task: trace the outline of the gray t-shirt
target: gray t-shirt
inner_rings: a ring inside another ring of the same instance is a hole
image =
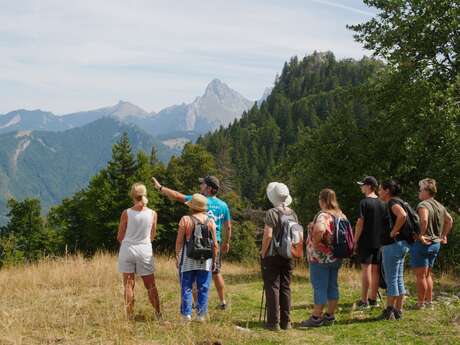
[[[417,211],[420,208],[426,208],[428,211],[428,221],[427,230],[425,236],[429,238],[432,242],[440,242],[440,237],[443,229],[446,212],[447,212],[444,206],[433,198],[430,198],[419,203],[417,207]]]

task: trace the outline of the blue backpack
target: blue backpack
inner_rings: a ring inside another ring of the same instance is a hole
[[[333,253],[334,257],[339,258],[348,258],[353,255],[354,243],[354,238],[353,229],[348,219],[344,217],[336,217],[332,215],[334,222],[333,247]]]

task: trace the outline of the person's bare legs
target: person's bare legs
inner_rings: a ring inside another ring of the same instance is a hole
[[[379,287],[380,273],[380,269],[379,265],[371,264],[371,276],[370,291],[369,298],[374,301],[377,300],[377,296]]]
[[[134,301],[134,294],[135,278],[135,274],[133,273],[123,273],[124,294],[125,310],[126,315],[128,319],[131,319],[133,315]]]
[[[160,306],[160,301],[159,299],[157,287],[156,287],[154,275],[152,274],[153,275],[142,276],[145,288],[147,289],[148,295],[149,300],[156,312],[157,316],[161,315]]]
[[[338,302],[338,300],[328,300],[327,307],[328,311],[327,313],[332,316],[333,314],[334,316],[335,312]]]
[[[368,291],[371,284],[371,265],[369,264],[361,264],[362,272],[362,282],[361,301],[367,303],[368,303]]]
[[[427,286],[427,290],[425,296],[425,302],[430,303],[432,303],[433,285],[434,285],[433,280],[432,274],[432,270],[431,268],[427,268],[427,274],[426,278]]]
[[[422,304],[424,303],[426,298],[428,298],[429,285],[427,277],[429,274],[429,269],[426,267],[416,267],[418,268],[414,268],[414,270],[416,277],[416,284],[418,299],[417,303],[421,305]],[[431,288],[432,290],[432,286],[431,284]],[[432,285],[432,280],[431,283]]]
[[[213,273],[212,275],[215,287],[216,287],[217,293],[221,303],[225,303],[225,298],[224,293],[225,285],[224,280],[221,274],[222,273]]]
[[[399,311],[402,311],[403,309],[404,298],[405,296],[403,295],[399,295],[401,296],[396,296],[394,302],[394,308]]]
[[[313,310],[312,314],[313,316],[318,318],[322,318],[324,306],[323,304],[315,304]]]
[[[394,308],[396,303],[396,299],[400,296],[387,296],[387,307],[392,307]]]

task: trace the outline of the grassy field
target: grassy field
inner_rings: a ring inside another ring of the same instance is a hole
[[[205,324],[193,323],[185,327],[179,323],[179,288],[175,266],[171,260],[162,257],[157,260],[157,279],[165,320],[160,323],[152,319],[153,312],[147,301],[145,290],[141,281],[137,281],[136,292],[135,321],[126,321],[123,314],[122,287],[120,276],[116,271],[116,258],[105,253],[88,260],[78,256],[21,267],[0,270],[0,344],[138,344],[142,345],[167,344],[391,344],[460,344],[460,300],[453,296],[460,291],[459,283],[446,276],[438,277],[436,285],[437,304],[434,311],[425,310],[417,311],[409,309],[416,303],[413,297],[408,297],[405,318],[400,321],[376,321],[375,318],[382,310],[356,311],[353,302],[359,298],[359,272],[342,268],[340,276],[341,298],[337,315],[338,321],[332,326],[308,330],[293,329],[289,331],[274,332],[266,331],[258,321],[262,285],[258,266],[240,266],[226,263],[224,267],[224,274],[227,285],[227,299],[232,306],[226,312],[214,310],[217,300],[214,287],[210,299],[210,322]],[[306,269],[300,266],[295,272],[292,286],[293,294],[292,318],[295,325],[308,316],[311,307],[312,293]],[[407,278],[410,291],[414,291],[412,277]]]

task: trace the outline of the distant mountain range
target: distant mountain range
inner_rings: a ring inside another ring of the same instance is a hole
[[[0,135],[0,200],[0,224],[5,221],[6,207],[7,198],[13,196],[18,199],[29,197],[39,198],[46,209],[86,186],[90,178],[106,165],[112,154],[112,145],[118,141],[123,132],[127,133],[134,153],[141,149],[149,154],[155,144],[160,159],[166,160],[171,151],[151,136],[134,126],[120,121],[114,118],[107,117],[92,122],[84,126],[60,132],[38,131],[20,131]]]
[[[0,116],[0,225],[6,221],[6,200],[10,197],[21,199],[28,197],[40,198],[45,210],[87,185],[89,179],[110,161],[112,146],[123,132],[127,132],[134,152],[141,149],[148,153],[156,146],[159,160],[167,162],[173,154],[179,154],[186,143],[195,140],[199,136],[220,126],[227,126],[255,104],[219,80],[215,79],[208,84],[203,95],[195,99],[192,103],[176,105],[166,108],[157,113],[146,111],[131,103],[124,101],[112,106],[58,116],[47,111],[19,109]]]
[[[80,112],[57,116],[52,113],[39,110],[32,111],[21,109],[10,112],[5,115],[0,115],[0,134],[20,130],[36,130],[61,131],[82,126],[104,117],[114,117],[124,122],[137,125],[148,133],[154,136],[160,135],[164,136],[170,133],[191,132],[202,134],[222,126],[226,126],[235,119],[240,117],[244,112],[254,105],[254,102],[247,99],[236,91],[232,89],[218,79],[214,79],[208,85],[203,95],[197,98],[191,103],[170,106],[157,113],[153,112],[148,112],[129,102],[121,101],[116,105],[93,110]]]

